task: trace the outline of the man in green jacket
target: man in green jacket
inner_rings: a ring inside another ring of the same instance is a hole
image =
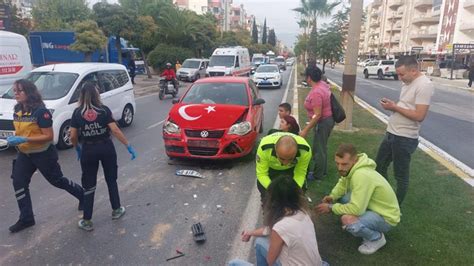
[[[327,213],[332,212],[337,215],[342,215],[341,220],[343,225],[343,229],[355,236],[363,238],[363,242],[358,249],[361,254],[372,254],[385,245],[386,241],[384,234],[397,225],[400,221],[400,210],[396,195],[392,188],[385,178],[375,170],[376,166],[375,162],[364,153],[358,154],[355,148],[352,144],[341,144],[336,152],[335,159],[338,171],[341,176],[338,182],[329,195],[324,197],[321,204],[317,206],[318,213]]]
[[[257,150],[256,163],[257,187],[261,194],[261,200],[263,202],[266,191],[271,182],[271,180],[277,177],[282,176],[293,178],[297,184],[301,187],[305,184],[307,169],[311,159],[311,148],[304,138],[287,132],[277,132],[270,135],[263,137]]]

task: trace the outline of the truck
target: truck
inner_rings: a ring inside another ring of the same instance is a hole
[[[216,76],[250,76],[251,68],[251,63],[249,53],[247,48],[239,46],[233,46],[235,47],[216,48],[213,53],[210,59],[209,65],[206,71],[206,75],[211,77]]]
[[[41,66],[50,64],[84,62],[85,60],[85,54],[81,52],[71,50],[70,47],[75,41],[75,33],[70,31],[36,31],[29,34],[29,40],[31,51],[32,62],[34,66]],[[107,46],[94,52],[91,58],[91,62],[98,62],[119,63],[118,51],[115,45],[115,36],[108,37]],[[128,46],[127,41],[121,38],[122,56],[122,64],[127,67],[130,61],[134,57],[137,73],[144,73],[145,69],[143,60],[140,60],[140,49]]]

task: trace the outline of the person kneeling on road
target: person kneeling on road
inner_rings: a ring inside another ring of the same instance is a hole
[[[288,176],[294,179],[298,186],[302,188],[304,186],[306,177],[307,169],[311,159],[311,148],[304,138],[288,132],[277,132],[270,135],[263,137],[257,150],[256,163],[257,187],[261,195],[261,200],[263,204],[266,191],[272,180],[280,176]]]
[[[264,227],[254,230],[242,232],[242,242],[248,242],[252,237],[256,237],[255,243],[256,261],[256,266],[269,265],[311,265],[318,266],[327,264],[321,260],[318,248],[315,229],[307,208],[307,204],[302,190],[299,186],[292,178],[282,176],[273,180],[268,189],[268,195],[264,207]],[[236,259],[229,262],[229,266],[247,266],[252,264],[242,260]]]
[[[108,189],[110,202],[112,207],[112,219],[119,219],[125,212],[125,207],[121,206],[117,182],[117,156],[115,148],[110,136],[110,132],[125,145],[132,156],[132,161],[136,156],[136,152],[118,127],[109,108],[102,104],[97,86],[94,82],[87,82],[81,89],[79,100],[79,107],[74,110],[71,120],[71,140],[77,152],[78,160],[80,160],[82,171],[82,184],[84,188],[84,211],[83,218],[78,223],[79,228],[88,231],[93,230],[92,217],[94,197],[97,181],[97,174],[100,161],[101,161]],[[80,132],[81,138],[81,145],[78,144],[78,131]]]
[[[376,165],[374,161],[368,157],[365,153],[357,154],[355,147],[351,144],[341,144],[336,152],[335,160],[337,168],[341,176],[338,182],[329,195],[323,198],[323,203],[317,206],[318,213],[327,213],[332,212],[337,215],[342,215],[341,219],[344,230],[357,237],[363,237],[363,242],[358,249],[361,254],[372,254],[385,245],[386,241],[384,234],[397,225],[400,221],[400,210],[396,195],[392,188],[385,178],[375,170]],[[335,202],[339,200],[340,204]]]

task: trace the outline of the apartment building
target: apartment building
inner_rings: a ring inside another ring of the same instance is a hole
[[[208,0],[208,9],[216,18],[218,22],[218,30],[229,31],[241,29],[249,29],[251,21],[253,17],[247,15],[244,5],[236,6],[232,6],[232,0]]]
[[[440,54],[449,53],[453,43],[474,43],[474,0],[375,0],[365,8],[365,15],[366,19],[362,26],[361,32],[359,53],[362,58],[377,56],[382,57],[388,56],[395,57],[405,54],[419,53],[421,58],[435,58]]]

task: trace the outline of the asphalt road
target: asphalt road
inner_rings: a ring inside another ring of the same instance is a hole
[[[36,225],[17,234],[9,234],[8,227],[18,219],[18,209],[10,180],[11,163],[15,155],[15,150],[0,152],[0,250],[0,265],[81,264],[103,265],[108,264],[128,264],[143,265],[147,264],[192,265],[223,265],[228,257],[232,242],[237,235],[242,216],[255,181],[254,161],[236,161],[212,164],[199,162],[170,161],[165,154],[162,138],[162,124],[172,104],[170,97],[160,102],[157,95],[153,94],[137,99],[137,114],[131,127],[122,130],[137,150],[138,158],[132,162],[124,146],[115,141],[118,154],[119,176],[118,182],[122,204],[128,211],[121,220],[111,221],[111,211],[106,185],[100,169],[95,199],[93,219],[95,230],[89,233],[77,228],[77,223],[83,214],[77,210],[77,201],[64,191],[54,188],[38,173],[34,174],[30,187],[35,215]],[[277,107],[282,98],[290,70],[283,74],[285,80],[283,88],[278,90],[261,90],[261,95],[266,101],[264,106],[265,132],[273,126],[277,112]],[[60,163],[65,175],[79,183],[81,172],[74,150],[59,151]],[[203,245],[193,243],[191,224],[201,222],[205,229],[207,240]],[[206,179],[196,179],[174,175],[177,169],[195,169],[204,175]],[[176,248],[184,252],[185,256],[169,262],[165,260],[176,255]]]
[[[435,83],[435,91],[427,118],[423,121],[420,133],[420,135],[463,163],[474,169],[474,93],[450,86]],[[395,101],[398,101],[402,84],[402,82],[393,80],[393,78],[387,78],[383,80],[379,80],[374,77],[365,80],[360,69],[357,76],[356,91],[356,95],[385,114],[390,115],[390,112],[385,110],[380,106],[379,102],[382,97],[386,97]],[[339,85],[342,85],[342,69],[326,69],[326,73],[327,77],[335,82]]]

